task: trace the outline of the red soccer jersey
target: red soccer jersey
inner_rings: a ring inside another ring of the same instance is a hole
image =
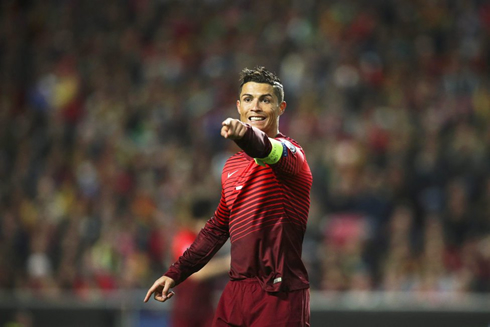
[[[230,279],[235,280],[254,278],[260,282],[264,290],[272,292],[303,289],[309,287],[307,272],[301,258],[303,240],[309,211],[312,176],[302,148],[293,140],[281,134],[276,137],[283,145],[283,155],[277,164],[261,166],[252,159],[266,157],[272,146],[266,134],[257,129],[249,126],[245,137],[237,143],[243,150],[228,159],[222,172],[222,193],[220,202],[215,214],[201,231],[192,245],[169,270],[165,275],[174,279],[177,285],[191,274],[204,266],[226,241],[229,236],[231,243],[231,260]]]

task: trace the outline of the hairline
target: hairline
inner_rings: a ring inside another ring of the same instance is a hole
[[[277,82],[270,83],[265,81],[263,82],[259,82],[251,80],[241,84],[239,90],[239,99],[240,99],[242,91],[244,85],[248,83],[267,84],[272,86],[273,90],[273,94],[277,97],[278,101],[278,104],[284,102],[284,91],[281,83]]]

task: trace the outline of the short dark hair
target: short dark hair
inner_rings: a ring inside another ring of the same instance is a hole
[[[262,83],[266,83],[272,85],[274,92],[277,97],[280,104],[284,99],[284,89],[282,84],[280,80],[274,73],[269,71],[265,67],[259,66],[252,69],[244,68],[241,72],[239,81],[240,85],[239,90],[239,96],[241,93],[241,91],[244,84],[249,82]]]

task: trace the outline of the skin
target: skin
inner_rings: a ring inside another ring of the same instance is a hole
[[[236,103],[240,119],[228,118],[222,122],[221,134],[225,139],[237,140],[242,138],[245,134],[247,128],[245,124],[249,124],[254,127],[258,128],[272,138],[276,136],[279,132],[279,118],[283,113],[286,107],[286,101],[280,102],[274,93],[272,85],[265,83],[248,82],[243,85],[239,98]],[[154,282],[148,291],[143,302],[148,302],[153,293],[155,301],[164,302],[176,295],[171,289],[175,286],[175,280],[166,276],[162,276]],[[264,120],[254,121],[250,120],[250,117],[260,117]]]
[[[173,279],[166,276],[162,276],[154,282],[154,284],[150,288],[147,293],[144,300],[145,304],[149,300],[152,294],[154,294],[154,299],[160,302],[164,302],[174,296],[176,294],[169,289],[175,286],[175,282]]]
[[[272,85],[265,83],[248,82],[243,85],[240,96],[236,103],[237,109],[240,116],[240,120],[231,118],[227,118],[222,124],[221,134],[224,138],[228,138],[233,140],[242,138],[246,131],[245,122],[263,131],[271,138],[275,137],[279,131],[279,118],[283,113],[286,107],[286,101],[279,102],[278,98],[274,94]],[[265,120],[257,121],[251,121],[250,117],[263,117]]]

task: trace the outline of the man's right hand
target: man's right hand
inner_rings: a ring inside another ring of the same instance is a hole
[[[221,134],[224,138],[228,138],[233,140],[237,140],[242,138],[245,134],[247,130],[247,126],[242,122],[239,120],[231,118],[228,118],[222,122]]]
[[[165,276],[158,278],[148,291],[144,301],[146,303],[154,292],[154,299],[160,302],[164,302],[172,297],[175,293],[169,289],[175,286],[175,282],[172,278]]]

